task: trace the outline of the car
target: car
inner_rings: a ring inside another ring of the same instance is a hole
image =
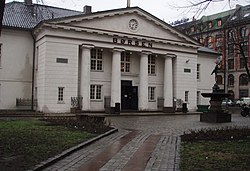
[[[234,102],[233,101],[229,99],[227,101],[226,99],[222,101],[222,106],[233,106],[234,104]]]
[[[243,105],[249,105],[250,103],[250,97],[242,97],[242,98],[237,101],[236,100],[236,105],[242,106]]]

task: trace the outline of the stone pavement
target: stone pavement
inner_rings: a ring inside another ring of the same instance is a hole
[[[250,126],[250,117],[245,118],[237,114],[233,114],[231,123],[205,123],[199,122],[199,115],[157,116],[131,116],[109,117],[105,118],[111,122],[113,126],[119,129],[119,131],[113,134],[103,138],[63,159],[51,166],[45,169],[47,171],[64,170],[93,171],[97,170],[104,171],[143,171],[141,170],[150,171],[179,171],[179,156],[178,152],[180,141],[179,136],[190,129],[213,128],[229,127],[234,126]]]

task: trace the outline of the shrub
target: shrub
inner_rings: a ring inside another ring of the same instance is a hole
[[[81,116],[75,118],[75,117],[54,116],[42,119],[47,122],[49,122],[50,125],[61,125],[71,129],[75,129],[97,134],[103,133],[111,129],[112,128],[108,125],[106,123],[105,117],[98,117],[83,115],[79,115]]]
[[[197,130],[190,130],[181,135],[181,140],[184,141],[191,141],[210,140],[235,140],[244,139],[250,136],[250,128],[248,127],[226,127],[222,128],[218,128],[216,129],[208,128]]]

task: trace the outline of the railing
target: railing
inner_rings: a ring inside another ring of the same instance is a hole
[[[81,109],[82,107],[82,101],[83,97],[81,96],[77,96],[79,97],[71,97],[71,106],[72,108],[76,108]]]
[[[30,99],[28,99],[16,98],[16,106],[31,106],[32,104],[32,100]],[[34,99],[33,104],[35,106],[37,106],[37,99]]]

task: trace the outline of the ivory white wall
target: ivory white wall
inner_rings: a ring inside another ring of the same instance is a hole
[[[33,38],[32,40],[31,32],[11,29],[2,29],[0,38],[0,42],[2,45],[1,57],[0,74],[0,109],[16,109],[16,98],[22,98],[31,99],[32,79],[32,72],[33,50]]]

